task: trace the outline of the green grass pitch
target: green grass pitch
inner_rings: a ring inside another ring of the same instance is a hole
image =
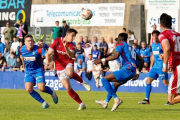
[[[107,92],[95,92],[77,91],[83,101],[86,105],[87,109],[81,111],[77,111],[78,105],[76,102],[71,99],[66,91],[56,91],[59,98],[59,103],[56,105],[54,104],[50,95],[43,93],[38,91],[41,95],[50,105],[50,109],[42,109],[41,104],[36,101],[24,90],[8,90],[0,89],[0,120],[122,120],[129,120],[133,119],[134,120],[180,120],[180,104],[169,106],[164,105],[167,101],[167,94],[159,94],[151,93],[151,105],[141,105],[137,102],[144,99],[144,93],[123,93],[117,92],[118,96],[125,102],[121,105],[119,107],[116,111],[112,112],[110,111],[113,104],[113,100],[111,100],[107,109],[104,109],[100,106],[95,103],[95,100],[105,99]]]

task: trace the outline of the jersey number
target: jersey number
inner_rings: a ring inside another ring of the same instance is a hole
[[[132,58],[135,60],[136,60],[136,53],[134,49],[130,47],[129,48],[129,49],[131,53]]]
[[[174,43],[175,41],[174,52],[180,52],[180,36],[177,36],[177,38],[174,34],[173,39]]]

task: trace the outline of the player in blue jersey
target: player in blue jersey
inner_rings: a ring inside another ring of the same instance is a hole
[[[135,51],[132,47],[127,44],[127,35],[126,33],[122,33],[120,34],[119,34],[117,42],[118,42],[118,44],[116,48],[115,54],[114,55],[107,58],[99,59],[94,60],[94,63],[97,64],[101,63],[101,62],[114,60],[120,58],[122,63],[122,68],[119,70],[112,73],[111,73],[103,78],[102,79],[102,83],[104,87],[110,96],[111,95],[114,99],[114,104],[111,110],[112,111],[116,110],[118,107],[123,101],[118,97],[117,98],[116,92],[111,85],[110,82],[116,82],[117,84],[117,86],[119,86],[125,83],[129,80],[133,78],[134,80],[138,78],[144,64],[144,60],[140,56],[136,56],[136,52]],[[137,58],[140,62],[140,65],[139,70],[137,75],[136,73],[136,66],[135,61]]]
[[[169,85],[168,78],[168,74],[162,71],[163,65],[163,60],[160,58],[163,53],[163,51],[161,47],[161,43],[159,41],[158,36],[160,33],[159,31],[155,30],[152,33],[152,34],[154,42],[152,44],[152,53],[153,53],[151,61],[151,70],[149,72],[148,77],[146,83],[147,81],[146,88],[146,96],[144,100],[142,101],[137,102],[140,104],[148,104],[150,103],[149,100],[152,87],[151,84],[153,80],[157,80],[158,76],[160,80],[162,80],[166,88],[166,92],[168,92],[168,83]],[[169,101],[167,104],[167,105],[169,104],[170,105]]]
[[[48,86],[45,86],[46,82],[45,84],[44,68],[43,64],[41,62],[41,56],[45,56],[46,52],[45,50],[36,45],[34,45],[33,39],[32,35],[26,35],[25,38],[25,44],[20,50],[21,58],[25,67],[25,87],[27,92],[36,100],[41,103],[42,103],[43,109],[48,108],[49,106],[49,104],[32,88],[37,84],[39,90],[43,92],[47,93],[51,95],[55,104],[59,103],[58,102],[58,98],[55,92],[56,91],[51,90]]]

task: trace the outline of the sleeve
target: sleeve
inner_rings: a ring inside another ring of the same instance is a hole
[[[16,67],[17,62],[15,58],[14,60],[13,65],[13,67]]]
[[[109,44],[105,43],[105,47],[108,47],[108,45]]]
[[[53,43],[49,46],[49,50],[50,50],[54,51],[56,46],[56,40],[59,38],[55,38],[57,39],[54,39]]]
[[[82,68],[86,68],[86,66],[85,62],[83,62],[82,67]]]
[[[110,68],[108,62],[110,61],[106,62],[106,67]]]
[[[143,55],[141,53],[142,49],[142,47],[139,51],[139,55]]]
[[[45,56],[46,52],[47,53],[44,49],[39,47],[38,50],[38,54],[44,56]]]
[[[13,36],[16,36],[17,32],[17,28],[16,30],[13,26],[12,28],[13,32]]]
[[[10,64],[10,59],[8,59],[7,64],[8,67]]]
[[[55,31],[53,30],[54,26],[51,31],[53,33]]]
[[[119,52],[122,53],[123,46],[119,45],[121,46],[117,46],[115,52]]]
[[[168,39],[165,34],[161,33],[158,37],[161,44],[163,40],[168,40]]]
[[[3,31],[3,35],[5,35],[5,32],[4,34],[6,27]]]
[[[148,47],[147,53],[147,57],[150,57],[151,53],[149,48]]]
[[[48,49],[50,47],[48,45],[44,43],[45,49]]]

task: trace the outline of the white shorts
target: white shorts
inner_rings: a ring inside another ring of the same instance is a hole
[[[170,79],[169,84],[168,90],[168,94],[176,94],[180,93],[180,65],[178,65],[175,70],[174,72],[173,70],[173,73]]]
[[[59,78],[60,82],[65,79],[70,79],[70,78],[66,73],[66,68],[70,67],[73,68],[73,67],[72,63],[69,63],[64,70],[58,71],[57,70],[57,74]]]

